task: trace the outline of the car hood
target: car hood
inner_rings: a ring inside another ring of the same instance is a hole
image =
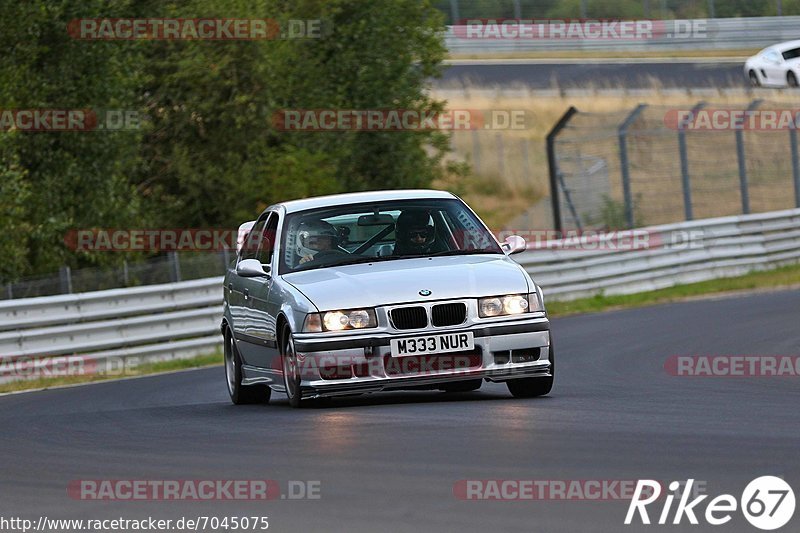
[[[529,292],[527,277],[520,266],[505,256],[495,255],[475,255],[432,258],[402,259],[364,264],[325,268],[283,275],[283,279],[299,290],[321,311],[375,306],[408,302],[522,293]],[[423,297],[419,294],[422,289],[432,291],[429,297]]]

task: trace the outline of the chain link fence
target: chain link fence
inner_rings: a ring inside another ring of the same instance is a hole
[[[756,100],[747,104],[718,107],[702,102],[685,109],[642,105],[620,113],[583,113],[571,108],[548,138],[552,203],[555,229],[620,229],[706,218],[788,209],[800,206],[800,167],[796,126],[800,110],[786,109],[786,105]]]
[[[66,266],[61,268],[59,272],[51,275],[27,278],[11,283],[3,284],[0,300],[86,292],[100,290],[192,280],[223,275],[229,263],[234,259],[235,255],[233,251],[224,250],[220,252],[179,253],[175,252],[136,262],[125,262],[117,268],[95,267],[72,269]]]

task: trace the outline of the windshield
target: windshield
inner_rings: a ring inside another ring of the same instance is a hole
[[[502,250],[490,232],[464,203],[456,199],[389,201],[378,204],[357,204],[299,212],[288,215],[284,224],[280,270],[281,274],[327,267],[378,261],[388,261],[422,257],[475,254],[479,253],[502,254]]]

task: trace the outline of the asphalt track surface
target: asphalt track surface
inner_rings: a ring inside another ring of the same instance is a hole
[[[510,62],[505,64],[474,62],[454,64],[445,68],[442,79],[436,80],[435,85],[446,87],[475,86],[499,86],[520,85],[538,89],[561,88],[608,88],[645,89],[657,86],[667,88],[746,88],[748,84],[743,72],[743,62],[694,62],[690,61],[676,62],[669,61],[647,62],[618,62],[587,59],[583,61],[537,62]]]
[[[436,392],[389,393],[339,400],[311,409],[293,410],[277,393],[270,405],[235,407],[228,402],[221,367],[145,378],[0,397],[0,449],[1,455],[0,516],[67,518],[177,518],[181,516],[269,515],[270,531],[603,531],[756,531],[737,511],[728,525],[720,526],[623,526],[626,501],[464,501],[453,497],[454,482],[465,479],[626,480],[649,478],[664,480],[704,479],[708,494],[732,493],[738,498],[747,482],[761,475],[782,475],[798,493],[800,479],[800,378],[687,378],[667,375],[663,363],[672,354],[797,355],[800,348],[800,290],[715,300],[706,300],[552,320],[558,359],[556,387],[549,398],[513,400],[503,385],[486,384],[477,392],[450,395]],[[321,480],[321,500],[277,500],[263,502],[101,502],[70,499],[66,490],[69,481],[82,479],[276,479],[284,492],[289,480]],[[782,531],[798,531],[799,511]]]

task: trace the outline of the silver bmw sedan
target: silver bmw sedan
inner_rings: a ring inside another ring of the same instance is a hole
[[[451,393],[477,390],[484,381],[505,382],[514,398],[549,394],[554,380],[554,351],[541,290],[520,265],[508,257],[527,248],[522,237],[513,236],[500,243],[462,199],[446,191],[403,190],[354,193],[289,201],[268,207],[256,221],[243,224],[244,236],[224,279],[224,311],[221,327],[224,338],[225,373],[230,396],[234,404],[268,402],[273,391],[285,392],[292,406],[299,407],[312,399],[393,390],[436,389]]]

